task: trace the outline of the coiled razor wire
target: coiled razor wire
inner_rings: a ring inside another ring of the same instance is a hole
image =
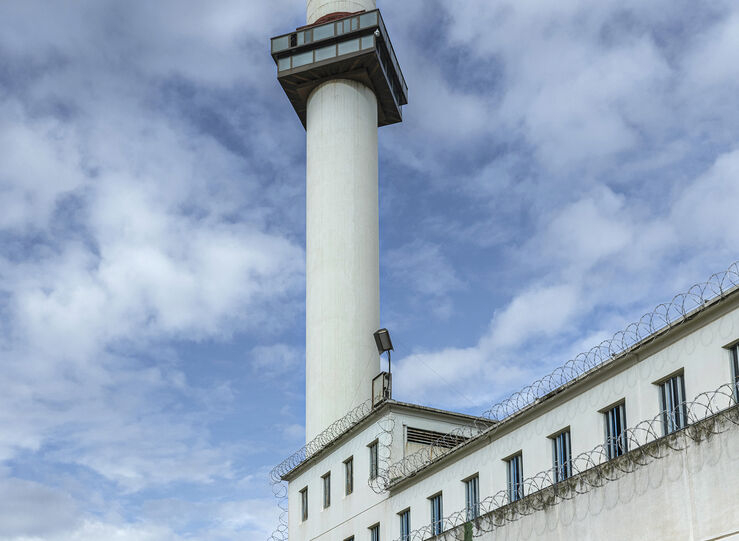
[[[487,422],[473,421],[471,426],[456,428],[442,436],[427,447],[407,455],[383,472],[385,489],[405,478],[414,475],[420,470],[479,436],[492,434],[503,421],[533,404],[538,400],[571,382],[591,370],[600,366],[648,339],[653,338],[660,332],[683,321],[709,302],[723,297],[739,285],[739,261],[734,261],[726,271],[714,274],[705,282],[693,285],[687,292],[676,295],[670,302],[658,305],[655,309],[613,336],[586,352],[578,355],[542,378],[530,384],[489,408],[481,416]],[[496,424],[490,425],[490,420]]]
[[[550,373],[494,405],[482,414],[483,421],[475,421],[469,426],[457,428],[441,436],[426,448],[407,455],[398,462],[390,464],[390,449],[392,442],[394,421],[377,423],[380,430],[378,437],[379,448],[385,458],[379,461],[378,477],[369,481],[371,489],[380,494],[404,478],[414,475],[427,466],[484,434],[491,434],[506,419],[531,405],[541,398],[654,336],[665,329],[677,324],[691,316],[693,312],[710,302],[725,296],[739,285],[739,261],[734,261],[725,272],[712,274],[707,281],[693,285],[687,292],[676,295],[669,303],[663,303],[609,339],[570,360]],[[332,443],[372,413],[372,401],[368,400],[352,410],[274,468],[269,474],[273,492],[279,501],[280,515],[278,527],[269,539],[273,541],[287,541],[288,532],[287,513],[287,488],[281,478],[299,466],[314,454]]]
[[[282,477],[299,466],[314,454],[325,448],[367,417],[372,412],[372,399],[369,399],[356,407],[344,416],[334,422],[317,436],[300,449],[288,457],[270,471],[270,480],[273,494],[278,500],[278,506],[280,510],[278,526],[268,540],[273,541],[288,541],[288,493],[287,484],[283,481]],[[387,456],[382,463],[377,464],[385,471],[389,466],[389,443]],[[380,426],[382,435],[386,433],[384,424]],[[385,441],[387,436],[382,436],[379,440]],[[392,426],[389,433],[392,434]]]
[[[434,534],[434,524],[411,531],[410,535],[395,541],[421,541],[432,537],[436,540],[457,540],[461,538],[457,529],[466,526],[475,538],[488,533],[518,519],[588,492],[635,471],[672,452],[685,450],[690,441],[699,442],[739,424],[739,409],[736,398],[737,389],[731,384],[725,384],[716,390],[699,394],[694,401],[684,404],[687,411],[687,426],[663,437],[663,416],[671,412],[662,412],[652,419],[643,421],[633,427],[625,429],[623,438],[626,442],[627,453],[609,460],[607,443],[602,444],[571,459],[572,476],[557,483],[552,467],[522,481],[524,497],[511,503],[508,490],[504,489],[480,501],[476,518],[470,518],[470,510],[464,509],[441,519],[441,534]]]

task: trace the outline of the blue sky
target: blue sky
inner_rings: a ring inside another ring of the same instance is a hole
[[[304,131],[276,81],[267,39],[302,24],[305,4],[299,0],[194,2],[169,0],[149,2],[5,0],[0,9],[0,540],[264,540],[277,522],[267,475],[269,468],[303,444],[304,390]],[[381,263],[382,323],[393,335],[395,398],[475,413],[612,334],[655,306],[739,258],[739,61],[739,5],[732,1],[643,0],[483,1],[379,1],[411,92],[404,123],[380,131]]]

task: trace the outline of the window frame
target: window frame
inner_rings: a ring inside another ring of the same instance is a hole
[[[343,461],[344,466],[345,480],[344,489],[345,487],[345,497],[353,493],[353,489],[354,483],[353,484],[354,477],[353,460],[353,456],[352,456]]]
[[[411,525],[411,516],[410,514],[411,508],[409,507],[397,513],[399,518],[400,532],[400,541],[407,541],[410,539]]]
[[[739,403],[739,342],[729,347],[731,359],[732,373],[733,378],[734,396],[735,402]]]
[[[463,480],[465,487],[465,509],[467,521],[476,520],[480,515],[480,503],[479,480],[479,472]]]
[[[571,437],[570,427],[566,427],[549,437],[552,442],[552,459],[554,478],[554,482],[558,483],[572,477],[572,460]]]
[[[678,431],[686,427],[688,423],[686,401],[684,372],[682,369],[656,383],[659,388],[659,399],[660,413],[662,418],[663,434],[665,436]],[[667,403],[669,398],[670,404]]]
[[[330,471],[321,476],[322,481],[323,495],[323,509],[326,509],[331,506],[331,473]]]
[[[444,522],[443,509],[443,491],[440,491],[427,498],[430,504],[431,530],[433,535],[440,535],[443,531]]]
[[[301,522],[304,522],[308,520],[309,515],[308,508],[309,510],[308,501],[308,486],[306,486],[299,491],[301,498]]]
[[[379,475],[379,445],[378,440],[374,440],[374,441],[367,445],[369,452],[369,480],[375,480]]]
[[[607,460],[611,460],[623,455],[628,452],[628,440],[626,431],[628,427],[625,408],[625,398],[599,411],[603,414],[604,424],[604,444]],[[616,434],[612,434],[612,429],[621,430]],[[617,414],[613,412],[617,410]]]
[[[524,492],[523,473],[522,451],[516,452],[503,460],[506,464],[507,480],[507,492],[509,503],[512,503],[521,499],[525,496]]]
[[[370,541],[380,541],[380,524],[379,522],[367,528],[370,532]]]

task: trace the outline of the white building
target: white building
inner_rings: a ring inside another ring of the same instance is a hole
[[[375,0],[307,0],[309,26],[272,39],[272,53],[278,67],[278,78],[307,131],[307,335],[306,446],[273,470],[276,491],[287,495],[285,522],[272,537],[282,540],[371,541],[403,539],[662,539],[739,540],[739,413],[737,402],[739,367],[739,268],[737,264],[656,309],[635,324],[476,417],[394,401],[389,394],[387,375],[378,379],[379,360],[371,334],[379,327],[379,300],[377,220],[377,126],[400,121],[407,90]]]

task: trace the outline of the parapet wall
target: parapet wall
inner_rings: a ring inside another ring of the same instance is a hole
[[[631,453],[619,458],[617,463],[606,463],[565,482],[526,497],[522,500],[481,517],[475,525],[460,526],[444,533],[437,539],[493,541],[618,540],[664,540],[738,541],[739,536],[739,410],[735,406],[729,413],[702,421],[675,435],[653,442],[649,453]]]

